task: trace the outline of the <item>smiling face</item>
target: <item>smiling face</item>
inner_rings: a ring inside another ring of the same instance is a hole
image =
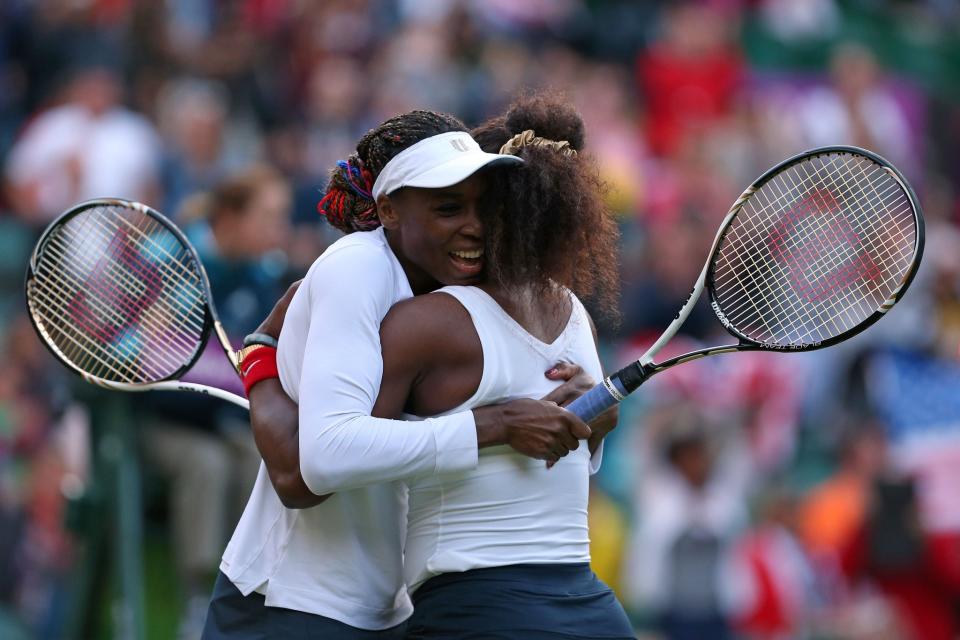
[[[388,196],[381,196],[377,203],[379,216],[385,228],[389,242],[405,271],[415,294],[427,292],[444,285],[466,285],[477,284],[482,280],[484,268],[484,237],[480,214],[488,181],[481,172],[455,185],[440,189],[403,188]]]

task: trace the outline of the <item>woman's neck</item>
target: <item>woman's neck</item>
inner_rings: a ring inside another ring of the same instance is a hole
[[[402,250],[401,244],[398,237],[385,228],[384,231],[388,245],[396,257],[402,268],[414,295],[420,295],[434,291],[443,285],[434,279],[422,269],[406,257]]]
[[[498,283],[485,283],[478,286],[494,299],[502,309],[529,333],[543,342],[551,343],[561,334],[568,324],[572,308],[570,298],[565,288],[554,285],[542,291],[540,287],[528,286],[509,289]]]

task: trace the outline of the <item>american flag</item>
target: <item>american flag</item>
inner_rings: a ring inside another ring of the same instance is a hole
[[[923,520],[928,529],[939,531],[960,531],[960,503],[955,490],[960,486],[960,362],[917,352],[891,351],[877,357],[872,372],[871,396],[878,413],[887,426],[894,461],[902,470],[911,474],[917,479]]]

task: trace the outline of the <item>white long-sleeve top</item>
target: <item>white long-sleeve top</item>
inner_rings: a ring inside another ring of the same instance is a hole
[[[322,494],[415,476],[476,467],[478,451],[475,424],[471,410],[419,423],[370,417],[379,392],[383,369],[379,331],[382,320],[394,303],[413,296],[408,281],[381,228],[372,232],[351,234],[332,245],[313,265],[289,307],[281,333],[277,357],[281,383],[291,398],[299,404],[301,473],[307,486],[315,493]]]
[[[328,501],[308,510],[288,510],[280,503],[263,464],[248,504],[222,559],[221,570],[245,595],[255,590],[266,595],[266,604],[323,615],[363,629],[384,629],[398,624],[413,611],[402,577],[402,554],[405,530],[406,492],[399,479],[474,469],[478,458],[475,424],[470,410],[417,423],[369,417],[380,388],[383,367],[379,334],[380,323],[393,303],[412,296],[411,288],[381,229],[348,235],[335,243],[313,264],[288,309],[280,339],[277,357],[281,383],[288,394],[299,403],[301,472],[308,487],[317,494],[336,492]]]

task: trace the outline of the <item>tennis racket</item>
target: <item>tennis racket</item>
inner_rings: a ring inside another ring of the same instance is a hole
[[[771,168],[741,194],[723,220],[706,262],[689,297],[666,330],[641,358],[615,373],[566,408],[588,421],[622,400],[652,376],[673,366],[714,354],[762,350],[786,352],[814,350],[830,346],[858,334],[886,314],[903,295],[919,267],[924,245],[924,223],[916,197],[900,172],[880,156],[856,147],[832,146],[804,152]],[[655,364],[654,358],[684,322],[706,288],[711,306],[723,327],[737,339],[737,343],[700,349]]]
[[[57,358],[89,383],[120,391],[170,390],[206,393],[249,409],[248,400],[232,393],[205,385],[178,381],[198,360],[211,332],[215,333],[229,362],[239,374],[237,358],[214,309],[207,276],[197,254],[181,231],[166,217],[143,204],[117,199],[98,199],[84,202],[65,212],[46,229],[37,242],[28,265],[25,289],[30,318],[40,338]]]

